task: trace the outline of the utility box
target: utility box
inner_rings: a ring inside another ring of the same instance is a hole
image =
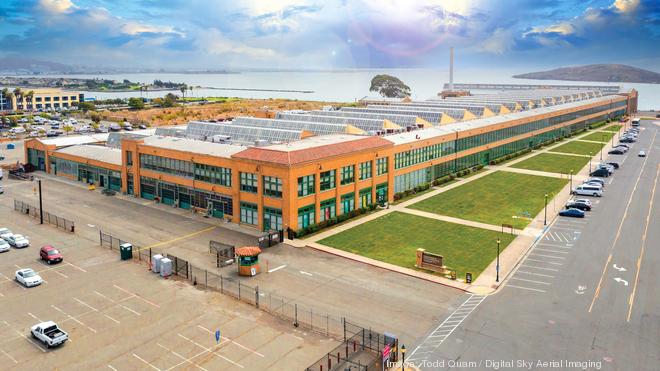
[[[160,273],[161,277],[165,278],[169,277],[172,273],[172,260],[168,258],[162,258],[160,261]]]
[[[163,258],[164,257],[160,254],[156,254],[152,256],[152,271],[155,273],[159,273],[161,268],[161,261]]]
[[[120,256],[121,260],[131,260],[133,256],[132,255],[132,251],[133,247],[132,244],[128,243],[124,243],[119,246],[120,252]]]

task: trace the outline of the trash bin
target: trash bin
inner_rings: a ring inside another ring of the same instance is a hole
[[[160,254],[156,254],[152,256],[152,271],[155,273],[159,273],[160,271],[161,265],[161,261],[163,258],[164,257]]]
[[[167,258],[162,258],[160,261],[160,275],[165,278],[170,276],[172,273],[172,263],[171,259]]]
[[[121,260],[129,260],[133,257],[132,253],[133,245],[129,243],[125,243],[120,245],[120,256]]]

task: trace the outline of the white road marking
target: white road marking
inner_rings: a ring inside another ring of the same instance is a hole
[[[191,339],[186,337],[180,333],[177,335],[185,339],[199,347],[206,350],[208,352],[235,365],[241,367],[239,368],[244,368],[244,366],[238,363],[233,361],[228,358],[221,355],[215,352],[211,349],[204,346]]]
[[[136,293],[131,292],[118,286],[115,284],[113,284],[114,287],[122,291],[140,299],[145,302],[157,308],[160,308],[160,305],[154,303],[144,298],[138,294]]]
[[[517,273],[527,274],[544,277],[550,278],[554,278],[556,276],[551,275],[536,273],[524,271],[518,270]]]
[[[244,346],[237,342],[229,338],[222,336],[221,335],[221,339],[223,338],[238,346],[255,354],[263,358],[265,356],[257,351]],[[214,334],[214,332],[204,326],[198,325],[198,328],[211,334]]]
[[[538,247],[533,250],[537,250],[547,252],[563,254],[569,254],[569,252],[565,251],[559,251],[547,249],[542,248],[538,248]]]
[[[509,287],[521,289],[533,291],[545,293],[547,291],[538,289],[525,287],[512,285],[510,284],[508,284],[504,287]]]
[[[85,324],[73,316],[70,315],[54,305],[51,304],[51,307],[61,313],[68,317],[68,318],[81,325],[87,328],[94,333],[97,333],[97,331],[89,326]]]
[[[79,299],[75,297],[73,297],[73,299],[82,305],[87,307],[88,308],[92,309],[94,311],[98,312],[98,309],[95,308]]]
[[[163,371],[161,369],[155,366],[149,362],[145,360],[136,354],[134,353],[132,353],[134,357],[135,357],[152,368],[159,371]]]
[[[65,261],[65,263],[85,273],[86,273],[88,272],[84,269],[78,266],[67,261]]]
[[[198,365],[199,364],[194,363],[189,359],[170,349],[164,346],[159,343],[157,343],[158,346],[168,351],[181,359],[183,359],[184,362],[193,365],[198,368],[203,370],[208,371],[208,370],[203,367]]]
[[[109,364],[108,365],[107,364],[108,368],[112,369],[114,371],[118,371],[116,368]]]
[[[518,278],[514,276],[510,278],[516,280],[528,282],[541,284],[546,285],[550,285],[551,283],[546,282],[542,281],[530,280],[528,279]]]
[[[141,313],[138,312],[122,304],[120,304],[120,306],[129,311],[137,315],[137,316],[141,316]]]
[[[45,322],[43,321],[36,316],[30,312],[27,312],[28,315],[36,320],[40,322]]]
[[[304,271],[300,271],[301,274],[305,275],[312,276],[312,274]]]
[[[565,257],[550,255],[545,254],[537,253],[533,251],[532,254],[536,255],[534,256],[539,256],[544,257],[558,259],[565,259]]]
[[[1,352],[10,359],[16,364],[18,364],[18,361],[9,354],[3,350],[1,348],[0,351]]]
[[[537,262],[539,262],[554,265],[559,265],[559,266],[563,265],[562,263],[552,262],[541,260],[530,258],[525,259],[527,260]]]
[[[27,340],[33,345],[40,350],[45,353],[46,351],[43,347],[36,343],[30,338],[23,334],[17,330],[15,330],[16,333],[22,337]]]
[[[286,265],[282,265],[280,266],[279,266],[275,268],[268,270],[268,273],[272,273],[277,271],[286,267]]]
[[[526,264],[522,264],[521,267],[524,267],[537,269],[544,270],[555,271],[559,271],[558,269],[548,268],[539,267],[527,265]]]

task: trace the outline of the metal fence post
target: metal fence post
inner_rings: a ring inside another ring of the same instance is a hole
[[[294,304],[294,311],[295,309],[294,316],[295,314],[294,322],[294,326],[297,327],[299,326],[298,319],[298,313],[297,304],[298,303]]]
[[[238,281],[238,298],[240,301],[241,297],[241,284],[239,279]]]
[[[313,308],[310,307],[310,325],[312,332],[314,328],[313,327]]]
[[[205,268],[205,287],[208,288],[208,272]]]
[[[259,288],[257,285],[255,288],[255,303],[257,308],[259,308]]]
[[[223,277],[224,276],[220,275],[220,285],[221,283],[220,287],[221,293],[224,293],[223,286],[224,286],[223,283]]]
[[[330,315],[326,314],[326,336],[329,336],[329,316]]]

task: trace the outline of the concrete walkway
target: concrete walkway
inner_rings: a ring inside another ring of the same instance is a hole
[[[511,165],[524,161],[541,153],[549,152],[555,154],[574,156],[585,156],[585,155],[557,153],[552,150],[566,143],[576,141],[589,142],[605,144],[602,151],[607,151],[612,148],[611,142],[606,143],[580,140],[594,131],[589,131],[575,137],[558,142],[509,161],[501,165],[487,166],[479,173],[457,181],[448,185],[436,187],[431,191],[368,215],[332,228],[304,239],[300,239],[286,242],[294,246],[311,248],[400,273],[438,283],[476,294],[487,294],[495,292],[499,287],[499,283],[495,283],[496,271],[496,259],[484,270],[471,285],[458,280],[454,281],[443,277],[383,262],[320,244],[317,242],[323,239],[350,229],[356,226],[376,219],[392,212],[397,211],[443,221],[501,232],[501,226],[498,226],[406,208],[414,204],[488,175],[496,171],[505,171],[558,178],[564,178],[565,175],[554,173],[524,169],[512,168]],[[570,182],[556,195],[548,203],[548,220],[544,226],[544,210],[540,211],[532,220],[524,230],[514,232],[517,236],[500,255],[500,267],[499,271],[500,283],[509,275],[522,258],[557,216],[562,207],[571,197]],[[574,185],[589,178],[589,165],[587,164],[573,176]],[[600,151],[592,157],[592,161],[599,162]],[[624,130],[624,125],[619,131]]]

